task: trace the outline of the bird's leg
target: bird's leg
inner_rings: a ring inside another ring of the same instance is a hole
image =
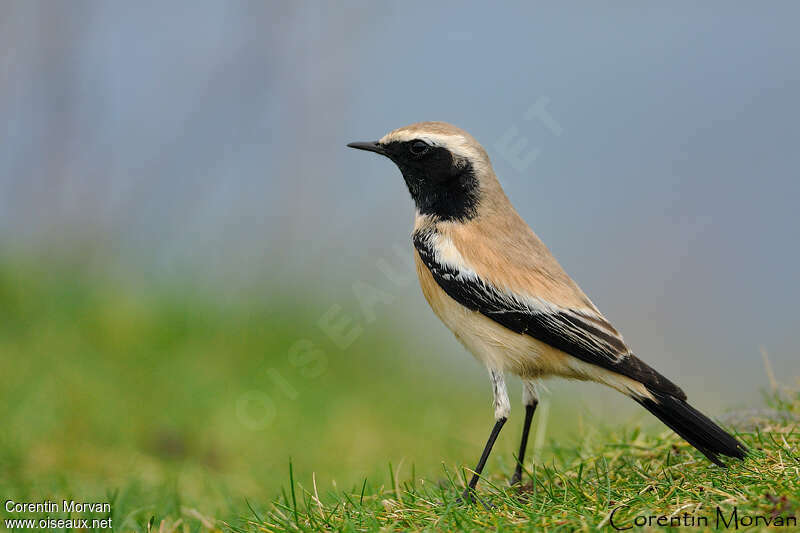
[[[495,417],[496,421],[488,440],[470,481],[462,496],[463,500],[472,499],[472,495],[495,442],[507,418],[510,411],[510,406],[503,374],[500,370],[490,369],[490,378],[492,382],[493,390]]]
[[[509,484],[514,485],[520,482],[522,478],[522,471],[529,433],[532,421],[538,402],[538,397],[536,393],[534,382],[529,380],[523,380],[523,393],[522,397],[525,408],[525,418],[517,461],[514,473]]]

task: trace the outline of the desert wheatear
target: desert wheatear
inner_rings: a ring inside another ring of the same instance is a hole
[[[422,122],[392,131],[376,142],[354,142],[347,146],[387,156],[399,167],[416,207],[413,235],[414,257],[421,288],[434,312],[473,355],[487,366],[492,384],[496,422],[464,495],[469,496],[474,489],[494,443],[510,411],[503,372],[519,375],[523,381],[523,398],[526,414],[513,483],[520,481],[530,424],[537,404],[536,383],[541,377],[554,376],[599,382],[609,386],[634,399],[716,464],[722,466],[721,455],[743,459],[746,449],[740,442],[687,403],[684,391],[633,354],[621,336],[558,263],[551,253],[513,208],[496,177],[485,149],[465,131],[443,122]]]

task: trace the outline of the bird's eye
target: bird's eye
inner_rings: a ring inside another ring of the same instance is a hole
[[[417,156],[422,155],[428,151],[430,147],[428,144],[422,141],[415,141],[410,145],[409,149],[412,154]]]

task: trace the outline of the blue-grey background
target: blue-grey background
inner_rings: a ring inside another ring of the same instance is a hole
[[[642,358],[679,381],[700,406],[713,411],[755,403],[767,380],[759,348],[767,352],[778,378],[792,384],[800,372],[795,335],[799,327],[798,246],[800,43],[798,3],[679,2],[661,6],[635,2],[480,6],[424,2],[318,4],[294,2],[4,2],[0,3],[0,242],[3,258],[32,257],[41,268],[64,263],[88,276],[111,276],[124,292],[175,282],[224,302],[292,300],[307,310],[299,329],[321,336],[315,319],[335,305],[368,332],[393,331],[407,339],[403,352],[390,355],[412,372],[440,378],[457,375],[489,398],[482,372],[436,320],[414,284],[396,285],[381,273],[386,261],[407,275],[412,269],[394,255],[397,245],[409,255],[412,207],[398,171],[386,160],[344,148],[348,141],[375,139],[394,128],[421,120],[445,120],[469,130],[492,154],[495,168],[514,205]],[[353,290],[360,281],[388,294],[372,316],[361,310]],[[527,140],[521,154],[539,154],[529,165],[516,165],[499,147],[509,135]],[[558,128],[525,117],[530,106],[543,100]],[[592,405],[598,415],[612,418],[612,394],[591,389],[605,401]],[[332,350],[331,368],[348,353]],[[313,385],[300,379],[292,385],[301,392]]]

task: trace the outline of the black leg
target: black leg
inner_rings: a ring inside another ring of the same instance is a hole
[[[487,461],[493,446],[507,418],[498,418],[494,426],[478,463],[475,469],[474,474],[469,483],[462,496],[462,500],[471,500],[472,494],[476,486],[480,476]]]
[[[518,456],[516,467],[510,483],[512,485],[519,483],[522,478],[522,466],[524,461],[530,428],[535,411],[539,401],[534,400],[532,404],[526,406],[525,418]]]

